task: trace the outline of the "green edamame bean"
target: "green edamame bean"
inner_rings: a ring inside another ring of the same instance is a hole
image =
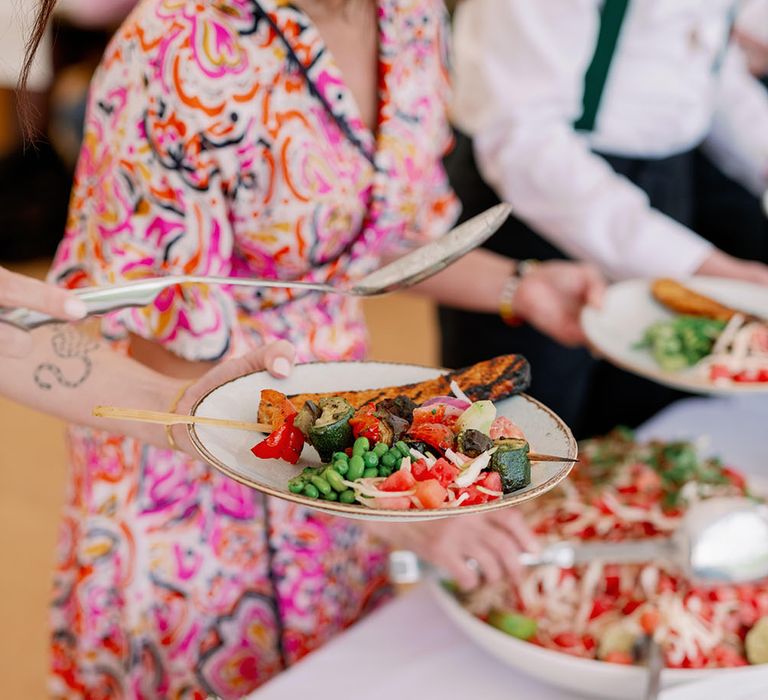
[[[338,499],[338,495],[336,491],[331,490],[328,494],[325,494],[322,496],[323,500],[330,501],[337,501]]]
[[[300,493],[303,491],[305,484],[304,480],[300,477],[292,478],[288,483],[288,487],[290,492],[296,494]]]
[[[349,469],[347,475],[347,479],[350,481],[354,481],[362,477],[365,467],[363,458],[359,455],[353,455],[349,462]]]
[[[388,477],[393,473],[394,469],[381,465],[378,468],[378,477]]]
[[[301,476],[307,478],[307,479],[312,476],[317,474],[317,469],[316,469],[312,467],[307,467],[302,470]]]
[[[394,446],[400,453],[404,457],[410,456],[410,450],[407,444],[403,441],[397,441]]]
[[[323,474],[323,478],[329,483],[333,490],[340,493],[348,489],[341,475],[333,469],[329,468]]]
[[[349,470],[349,461],[343,461],[339,460],[334,463],[332,467],[334,471],[335,471],[342,476],[346,476]]]
[[[356,502],[355,493],[352,489],[349,489],[339,494],[338,499],[339,497],[339,502],[347,504],[352,504]]]
[[[319,498],[319,492],[317,488],[313,484],[309,483],[304,486],[303,491],[303,495],[310,498],[315,499]]]
[[[389,452],[381,458],[380,463],[387,468],[394,469],[396,462],[395,457]]]
[[[373,452],[380,458],[385,454],[386,454],[389,449],[386,443],[379,442],[381,443],[377,443],[373,449]]]
[[[330,484],[323,478],[319,476],[312,476],[310,479],[311,485],[312,483],[323,496],[327,496],[332,490]]]
[[[376,468],[366,468],[363,473],[363,477],[366,478],[373,478],[378,476],[378,469]]]
[[[373,452],[367,452],[362,455],[364,462],[366,468],[374,468],[378,466],[379,462],[379,457]]]
[[[355,440],[352,449],[353,455],[361,455],[370,450],[370,441],[365,437],[360,437]]]
[[[335,452],[334,454],[333,452],[332,460],[334,463],[340,461],[348,462],[350,460],[349,459],[348,455],[344,452]]]

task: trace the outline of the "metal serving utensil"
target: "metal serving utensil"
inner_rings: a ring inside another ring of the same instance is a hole
[[[651,634],[644,634],[637,639],[634,644],[632,650],[632,656],[636,663],[646,666],[647,670],[647,681],[644,694],[644,700],[658,700],[661,690],[661,676],[664,666],[664,657],[661,647]]]
[[[554,565],[564,569],[598,560],[614,563],[643,563],[660,560],[669,562],[679,567],[688,578],[704,585],[737,584],[768,578],[768,506],[745,498],[712,498],[693,504],[686,513],[678,529],[669,537],[617,543],[598,542],[578,544],[560,543],[546,547],[539,553],[521,553],[520,562],[524,567]],[[390,577],[394,583],[412,583],[420,578],[422,569],[441,575],[410,552],[394,552],[390,558]]]
[[[346,286],[336,286],[310,282],[182,275],[153,278],[114,286],[86,288],[74,291],[86,304],[89,316],[105,313],[123,308],[144,306],[151,303],[161,291],[174,285],[193,283],[241,286],[259,288],[287,288],[364,297],[382,294],[414,285],[437,273],[487,240],[508,218],[512,207],[503,203],[491,208],[460,225],[438,239],[413,251]],[[23,308],[0,310],[0,321],[27,330],[58,321],[49,315]]]
[[[679,567],[688,578],[704,585],[745,583],[768,577],[768,506],[743,498],[712,498],[695,503],[688,509],[678,529],[669,537],[614,543],[599,542],[574,544],[560,543],[546,548],[539,553],[523,553],[521,563],[526,566],[553,564],[565,568],[598,560],[614,563],[641,563],[657,560],[666,561]]]

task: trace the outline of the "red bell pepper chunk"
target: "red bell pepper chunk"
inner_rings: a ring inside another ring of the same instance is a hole
[[[374,403],[369,403],[358,410],[355,414],[349,421],[351,427],[355,438],[365,437],[373,444],[380,442],[381,436],[380,421],[374,414],[376,410]]]
[[[448,449],[453,448],[455,436],[452,430],[448,427],[444,425],[435,423],[424,423],[417,426],[412,427],[408,434],[414,440],[423,442],[443,452]]]
[[[294,426],[295,413],[285,418],[284,424],[252,448],[252,453],[257,457],[263,459],[280,459],[291,464],[296,464],[300,457],[305,440],[302,432]]]

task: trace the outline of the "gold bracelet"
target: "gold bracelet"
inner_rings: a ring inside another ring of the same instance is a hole
[[[190,382],[183,385],[175,396],[169,407],[169,413],[176,413],[179,404],[189,388],[195,382]],[[171,449],[175,451],[179,451],[179,448],[172,433],[173,425],[165,425],[165,429],[167,440]]]
[[[499,301],[499,314],[502,320],[507,324],[511,326],[516,326],[523,323],[523,319],[515,313],[513,302],[515,296],[523,277],[527,275],[539,262],[535,260],[524,260],[518,262],[503,289]]]
[[[503,322],[509,325],[518,325],[519,319],[515,313],[513,303],[512,303],[518,288],[521,280],[516,271],[508,278],[503,289],[499,299],[499,314]]]

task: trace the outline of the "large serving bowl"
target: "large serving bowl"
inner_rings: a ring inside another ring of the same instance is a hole
[[[504,663],[544,683],[591,697],[613,700],[639,700],[643,699],[647,673],[644,668],[611,663],[574,656],[538,646],[508,635],[487,624],[466,610],[455,597],[438,584],[432,584],[437,601],[447,615],[473,642]],[[734,685],[738,685],[741,678],[754,680],[755,676],[766,676],[766,696],[768,699],[768,668],[763,665],[742,667],[731,669],[664,669],[662,673],[662,685],[666,688],[698,680],[723,677],[732,674]]]

